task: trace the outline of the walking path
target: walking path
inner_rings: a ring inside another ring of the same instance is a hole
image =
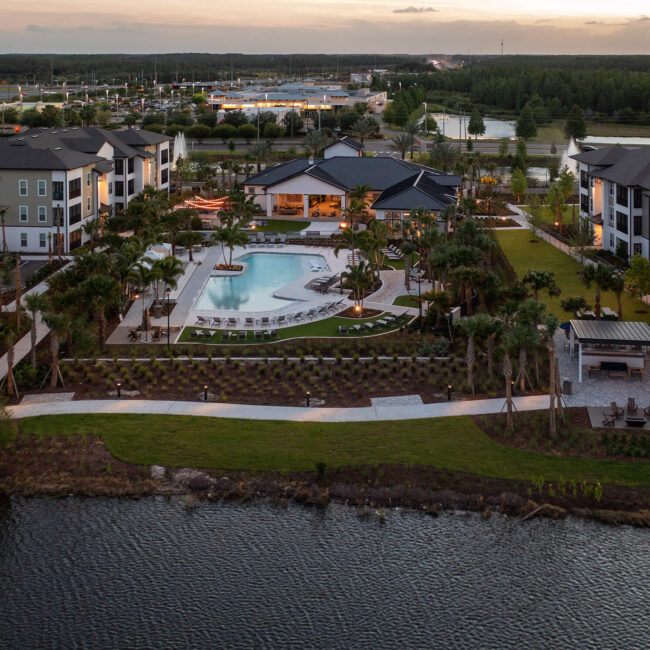
[[[41,415],[76,414],[149,414],[205,416],[209,417],[262,420],[277,420],[299,422],[335,422],[409,420],[465,415],[491,414],[501,412],[505,402],[503,398],[479,400],[466,400],[417,405],[413,404],[351,408],[317,408],[250,405],[159,400],[104,400],[56,401],[53,394],[51,402],[21,404],[10,408],[15,419]],[[549,403],[548,395],[514,397],[515,408],[520,412],[547,408]]]

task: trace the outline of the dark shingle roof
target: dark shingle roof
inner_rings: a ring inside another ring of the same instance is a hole
[[[433,211],[443,210],[446,206],[456,202],[456,197],[448,188],[437,183],[438,177],[423,171],[413,175],[401,182],[394,185],[383,192],[372,205],[372,209],[391,210],[413,210],[421,207]]]
[[[306,170],[310,166],[308,159],[297,159],[274,166],[250,177],[245,181],[244,185],[252,185],[269,186],[286,180]]]
[[[346,135],[338,140],[329,144],[324,148],[326,149],[340,143],[347,145],[356,150],[359,151],[363,150],[365,148],[364,145],[351,138]]]
[[[646,189],[650,189],[650,148],[643,147],[637,149],[625,150],[625,155],[620,158],[617,162],[595,172],[591,172],[591,176],[604,179],[624,186],[631,187],[638,186]]]
[[[69,170],[97,163],[105,159],[98,156],[63,148],[39,148],[30,146],[19,140],[9,141],[0,139],[0,169],[49,170]]]
[[[111,133],[125,144],[132,146],[146,146],[160,144],[171,140],[171,137],[167,136],[143,129],[129,129],[123,130],[112,131]]]
[[[615,163],[623,157],[629,150],[619,145],[609,146],[595,149],[570,156],[573,159],[591,165],[610,165]]]

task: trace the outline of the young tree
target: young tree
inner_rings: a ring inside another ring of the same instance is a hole
[[[521,200],[521,196],[525,194],[527,190],[527,181],[525,175],[521,169],[515,169],[511,177],[511,191],[514,196],[516,196],[517,202],[519,204]]]
[[[304,123],[298,112],[294,110],[287,112],[284,116],[282,120],[284,128],[286,133],[290,134],[292,138],[303,130],[304,126]]]
[[[560,187],[555,183],[549,190],[545,200],[546,204],[553,213],[555,217],[555,222],[558,227],[558,232],[562,235],[564,209],[565,207],[564,198],[564,194]]]
[[[537,136],[537,127],[531,107],[526,103],[522,111],[516,126],[516,133],[517,137],[526,140],[533,138]]]
[[[639,299],[643,299],[643,297],[650,294],[650,261],[640,254],[636,254],[631,259],[629,267],[624,274],[626,287],[632,294]]]
[[[473,134],[476,140],[479,135],[484,135],[486,131],[486,127],[482,116],[477,107],[475,106],[473,109],[469,122],[468,127],[468,131],[472,136]]]
[[[582,109],[576,104],[574,104],[568,113],[564,131],[567,138],[577,140],[583,140],[587,135],[587,126]]]

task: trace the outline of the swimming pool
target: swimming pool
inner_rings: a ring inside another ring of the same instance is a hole
[[[236,261],[248,263],[248,267],[242,275],[213,277],[209,279],[196,305],[196,309],[210,310],[259,311],[273,310],[287,305],[289,301],[273,297],[273,292],[305,275],[330,270],[324,258],[320,255],[254,252],[239,257]]]

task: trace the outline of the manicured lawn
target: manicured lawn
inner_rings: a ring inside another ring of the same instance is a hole
[[[630,137],[650,137],[650,126],[646,125],[619,124],[611,123],[603,123],[587,122],[587,132],[589,136]]]
[[[549,124],[538,126],[538,135],[530,141],[533,142],[546,143],[550,144],[554,143],[558,145],[566,142],[566,138],[563,131],[564,129],[564,120],[555,120]]]
[[[562,299],[575,296],[585,296],[592,306],[595,299],[595,288],[587,289],[578,276],[580,263],[541,239],[536,243],[531,242],[531,231],[499,231],[495,233],[498,241],[519,278],[523,277],[528,270],[545,270],[554,272],[557,284],[562,290],[560,297],[549,297],[546,291],[540,292],[540,299],[546,303],[551,311],[562,321],[575,317],[574,313],[565,312],[560,305]],[[636,310],[647,310],[647,306],[625,293],[622,300],[623,306],[623,315],[625,320],[650,322],[650,313],[635,313]],[[601,305],[609,307],[616,311],[617,307],[616,295],[606,290],[601,297]]]
[[[300,231],[310,226],[310,221],[295,221],[289,220],[271,219],[266,226],[256,226],[255,231],[282,233]],[[256,217],[256,219],[264,219],[264,217]]]
[[[425,465],[486,476],[529,481],[536,476],[548,481],[569,480],[641,485],[650,485],[650,464],[643,462],[602,461],[551,456],[508,447],[493,441],[466,416],[411,421],[340,423],[319,423],[222,419],[186,416],[116,414],[112,415],[72,415],[42,416],[24,419],[21,424],[23,431],[37,435],[100,435],[113,455],[126,462],[144,465],[154,464],[236,470],[313,471],[317,462],[325,462],[329,468],[386,464]]]
[[[410,307],[417,308],[419,303],[409,294],[399,296],[394,300],[392,304],[395,305],[405,307]]]
[[[555,224],[555,213],[547,206],[521,206],[522,210],[530,213],[534,215],[539,216],[544,223],[551,225]],[[570,205],[563,208],[563,224],[567,225],[572,223],[573,215],[572,208]],[[575,211],[576,221],[579,217],[579,206],[575,206]]]
[[[370,330],[364,329],[361,334],[355,333],[341,336],[337,328],[342,325],[349,328],[353,325],[374,322],[385,314],[380,315],[366,319],[354,319],[334,317],[278,329],[274,325],[268,326],[256,326],[246,331],[247,338],[245,342],[231,339],[228,344],[261,343],[261,341],[255,341],[253,331],[260,330],[277,329],[279,337],[272,339],[275,341],[293,338],[318,337],[337,337],[341,338],[372,335],[392,331],[407,323],[405,318],[392,327]],[[185,327],[179,339],[179,343],[195,342],[206,343],[221,343],[221,331],[234,331],[229,329],[219,330],[196,327]],[[211,338],[196,339],[191,337],[192,330],[205,330],[214,332]],[[243,331],[243,325],[238,330]],[[268,338],[263,342],[269,342]]]

